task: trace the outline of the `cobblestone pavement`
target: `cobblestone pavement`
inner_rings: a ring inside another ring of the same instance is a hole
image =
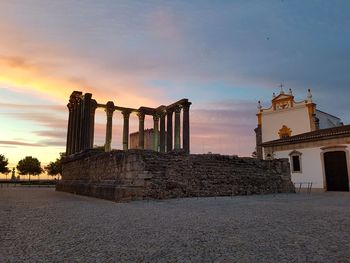
[[[296,194],[288,194],[257,196],[176,199],[161,201],[139,201],[128,203],[116,203],[108,201],[58,192],[51,188],[0,188],[0,262],[333,262],[350,262],[350,193]]]

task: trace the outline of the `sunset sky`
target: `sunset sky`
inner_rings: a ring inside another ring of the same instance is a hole
[[[256,118],[256,101],[261,100],[264,107],[269,106],[272,92],[279,92],[278,84],[283,83],[286,90],[291,88],[297,100],[305,99],[309,87],[312,91],[314,100],[320,109],[340,117],[345,124],[350,123],[349,85],[350,81],[350,0],[287,0],[177,1],[87,0],[83,1],[63,0],[0,0],[0,154],[4,154],[13,166],[27,155],[35,156],[44,164],[54,160],[65,150],[66,130],[68,113],[66,106],[70,93],[75,90],[91,93],[100,104],[112,99],[116,105],[137,108],[141,106],[157,107],[162,104],[169,104],[182,98],[188,98],[193,104],[191,110],[191,153],[209,152],[249,156],[254,151]],[[103,145],[105,133],[105,113],[98,109],[96,128],[95,145]],[[121,148],[122,114],[114,113],[113,148]],[[130,132],[136,131],[138,127],[136,116],[132,116],[130,123]],[[145,128],[152,128],[152,123],[149,117]]]

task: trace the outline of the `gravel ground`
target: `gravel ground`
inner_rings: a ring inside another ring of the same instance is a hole
[[[58,192],[51,188],[17,188],[0,188],[0,262],[333,262],[350,262],[350,193],[296,194],[282,194],[276,195],[209,198],[194,198],[159,201],[139,201],[128,203],[116,203],[108,201]]]

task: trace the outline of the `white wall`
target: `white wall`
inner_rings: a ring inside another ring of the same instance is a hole
[[[295,107],[291,108],[282,110],[278,110],[270,112],[262,113],[262,142],[264,142],[279,139],[278,131],[283,127],[281,126],[285,125],[292,130],[292,136],[295,135],[311,131],[310,125],[310,121],[307,107],[305,106],[298,108]]]
[[[296,150],[302,153],[300,160],[301,160],[301,173],[292,173],[291,175],[293,183],[304,182],[313,182],[313,188],[323,188],[323,175],[321,157],[321,148],[309,148],[307,149],[298,149]],[[291,161],[289,154],[292,151],[290,150],[287,151],[275,152],[275,158],[287,158]],[[292,172],[292,166],[291,169]]]
[[[340,126],[341,119],[340,121],[340,119],[336,117],[321,111],[317,110],[316,111],[316,116],[319,120],[319,125],[320,129],[330,128]]]
[[[321,155],[322,151],[319,146],[315,148],[295,149],[297,151],[302,153],[301,158],[301,173],[292,173],[291,176],[293,183],[304,182],[313,182],[312,188],[320,188],[320,189],[324,188],[324,180],[323,165]],[[291,160],[289,154],[293,151],[291,150],[275,152],[275,158],[288,158],[291,164]],[[347,150],[350,150],[350,144],[347,144]],[[350,163],[350,160],[348,160],[348,167]],[[292,166],[290,170],[292,171]],[[349,171],[349,166],[348,169]],[[305,187],[307,186],[302,186]]]

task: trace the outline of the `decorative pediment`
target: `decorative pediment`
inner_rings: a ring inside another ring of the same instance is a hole
[[[273,99],[272,101],[275,102],[281,100],[293,100],[294,98],[294,96],[292,95],[286,94],[282,93],[284,94],[280,94],[274,98]]]
[[[283,93],[280,94],[272,100],[273,111],[274,110],[280,110],[289,108],[293,107],[294,103],[294,97],[293,95],[283,94],[285,93],[281,94]]]
[[[263,108],[260,101],[258,103],[257,108],[259,113],[265,113],[283,110],[292,108],[296,107],[300,108],[308,105],[314,105],[312,102],[312,95],[309,89],[308,94],[308,96],[306,100],[304,100],[296,102],[294,98],[291,88],[286,94],[283,90],[283,85],[280,85],[281,89],[280,93],[276,96],[274,92],[272,98],[271,102],[271,106],[268,108]]]

